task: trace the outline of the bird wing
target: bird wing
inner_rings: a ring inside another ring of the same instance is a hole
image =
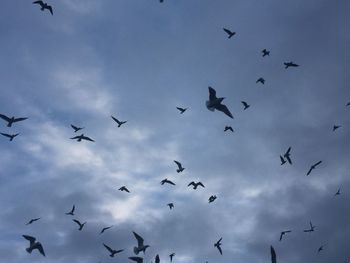
[[[119,120],[112,116],[111,117],[112,119],[119,124],[121,122]]]
[[[244,106],[245,107],[249,106],[248,105],[245,101],[241,101],[241,102]]]
[[[224,31],[229,35],[233,34],[232,33],[229,29],[223,28]]]
[[[202,182],[198,182],[197,185],[201,186],[205,188],[205,187]],[[222,239],[218,240],[221,241],[221,240]]]
[[[10,138],[13,137],[9,134],[4,133],[0,133],[2,135],[6,137]]]
[[[280,159],[283,164],[285,162],[284,158],[280,155]]]
[[[144,240],[141,236],[134,232],[133,233],[138,242],[138,247],[142,247],[144,242]]]
[[[220,111],[224,113],[228,116],[233,119],[233,116],[229,110],[226,105],[222,104],[220,104],[215,107],[215,108]]]
[[[89,141],[94,142],[94,140],[89,137],[85,136],[81,136],[83,137],[81,138]]]
[[[143,263],[143,258],[139,257],[129,257],[130,260],[135,261],[138,263]]]
[[[175,183],[169,180],[167,180],[167,183],[174,185],[177,185]]]
[[[273,263],[277,263],[276,254],[276,253],[273,247],[271,245],[270,249],[271,253],[271,262]]]
[[[40,1],[34,1],[33,4],[40,4],[38,5],[42,6],[44,5],[43,1],[39,0]]]
[[[31,244],[35,242],[36,238],[28,235],[22,235],[25,239],[29,241],[30,243]]]
[[[285,156],[287,160],[291,165],[292,163],[292,162],[288,154],[287,156]]]
[[[292,147],[289,147],[285,154],[285,156],[290,154],[291,148]]]
[[[220,246],[217,246],[218,249],[221,255],[222,255],[222,250]]]
[[[195,186],[195,185],[194,181],[191,182],[187,185],[190,186],[192,185]]]
[[[78,135],[80,136],[76,136],[69,139],[77,139],[81,138],[81,135]]]
[[[176,107],[179,111],[183,111],[184,109],[180,107]]]
[[[213,100],[217,99],[216,95],[216,91],[211,87],[210,86],[208,87],[209,91],[209,100]]]
[[[0,113],[0,118],[1,118],[8,122],[10,121],[10,118],[5,115],[1,114]]]
[[[81,222],[75,219],[72,220],[76,223],[81,227],[82,226]]]
[[[37,248],[39,252],[44,256],[45,256],[45,253],[43,248],[41,244],[41,243],[38,242],[35,246],[36,250]]]
[[[53,11],[52,6],[47,6],[47,8],[50,12],[53,16]]]
[[[307,173],[308,176],[314,168],[312,166]]]
[[[155,258],[155,263],[160,263],[160,259],[158,253]]]
[[[322,163],[322,161],[320,161],[315,164],[314,165],[315,167]]]
[[[114,253],[114,250],[105,244],[103,242],[104,247],[111,253]]]
[[[28,119],[27,117],[24,117],[20,118],[16,118],[12,121],[14,122],[17,122],[22,121]]]
[[[121,252],[125,250],[123,249],[119,250],[116,250],[115,252],[116,254]]]
[[[179,169],[180,169],[182,165],[181,164],[181,163],[175,160],[174,161],[177,165]]]

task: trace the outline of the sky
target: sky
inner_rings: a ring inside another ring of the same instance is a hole
[[[270,262],[270,245],[276,249],[278,263],[349,262],[350,223],[350,166],[349,160],[350,110],[349,68],[350,64],[349,1],[309,0],[241,0],[165,0],[162,4],[157,0],[50,0],[55,15],[43,11],[30,0],[3,1],[0,11],[0,114],[29,118],[8,128],[5,121],[0,120],[0,133],[21,133],[11,142],[2,135],[0,139],[0,233],[0,257],[5,262],[93,263],[128,262],[136,242],[132,230],[141,235],[150,246],[144,256],[144,262],[152,262],[157,253],[162,262],[169,262],[169,254],[175,252],[174,263]],[[204,103],[208,98],[208,86],[213,87],[233,114],[234,120],[218,111],[209,112]],[[22,234],[35,236],[43,245],[47,257],[42,256],[36,251],[29,255],[25,250],[28,245]],[[81,132],[95,140],[78,142],[69,138],[82,133],[74,133],[71,124],[85,128]],[[279,157],[290,147],[293,164],[281,165]],[[111,259],[102,243],[123,251]],[[201,181],[206,187],[194,190],[187,186],[190,181]],[[180,161],[186,169],[181,173],[177,173],[174,160]],[[80,232],[72,219],[88,222]],[[321,160],[321,164],[306,177],[309,166]],[[317,227],[313,233],[304,233],[310,221]],[[285,69],[283,63],[290,61],[297,63],[299,67]],[[118,128],[111,115],[128,122]],[[213,244],[222,237],[222,256]],[[175,182],[175,186],[159,184],[165,177]],[[235,31],[236,35],[228,39],[223,27]],[[280,241],[279,236],[282,230],[293,230]],[[74,204],[76,208],[74,216],[65,215]],[[245,111],[240,101],[247,101],[251,106]],[[31,225],[25,225],[31,218],[42,218]],[[270,56],[261,57],[264,48],[271,51]],[[131,193],[117,191],[124,184]],[[101,228],[112,225],[111,229],[100,235]],[[209,205],[208,198],[215,194],[218,198]],[[266,80],[264,85],[255,82],[260,76]],[[223,131],[227,125],[234,129],[233,133]],[[176,107],[189,108],[181,115]],[[166,204],[174,202],[174,209],[170,210]],[[343,126],[333,132],[333,125]],[[323,245],[325,249],[317,254],[318,248]],[[341,195],[333,196],[340,187]]]

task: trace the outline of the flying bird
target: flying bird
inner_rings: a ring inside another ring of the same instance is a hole
[[[219,251],[222,256],[222,251],[221,247],[222,243],[221,245],[222,238],[221,238],[214,244],[214,248],[215,246]]]
[[[48,5],[49,4],[42,2],[44,1],[39,0],[41,1],[34,1],[33,4],[37,4],[41,6],[41,11],[44,11],[45,9],[49,10],[52,15],[53,15],[53,11],[52,6]]]
[[[172,262],[173,258],[175,255],[175,253],[171,253],[169,256],[170,258],[170,262]]]
[[[157,254],[155,258],[155,263],[160,263],[160,258],[158,254]]]
[[[248,109],[250,106],[247,102],[243,101],[240,102],[243,104],[244,108],[244,110]]]
[[[274,246],[270,246],[271,259],[271,263],[277,263],[276,253],[273,247]]]
[[[211,195],[208,200],[209,204],[210,203],[214,202],[217,198],[217,196],[215,195]]]
[[[319,253],[324,250],[324,245],[323,245],[318,248],[318,252],[316,253]]]
[[[176,184],[166,178],[167,179],[163,179],[161,182],[161,185],[164,185],[166,183],[173,185],[177,185]]]
[[[284,165],[287,161],[280,155],[281,165]]]
[[[15,134],[0,133],[2,135],[9,138],[9,141],[13,141],[14,138],[19,135],[19,133]]]
[[[8,123],[7,126],[8,127],[12,127],[12,124],[16,122],[23,121],[29,118],[25,117],[18,118],[12,117],[5,116],[7,115],[0,114],[0,118],[4,120]]]
[[[228,109],[226,105],[222,104],[222,102],[225,98],[224,97],[220,98],[217,98],[216,96],[216,92],[213,88],[209,86],[208,88],[209,90],[209,99],[210,100],[206,101],[206,106],[210,111],[214,111],[215,109],[224,113],[231,118],[233,118],[233,116],[231,113]]]
[[[288,233],[293,232],[290,230],[285,230],[287,231],[282,231],[280,234],[279,242],[280,241],[282,241],[283,236]]]
[[[290,146],[284,155],[283,154],[284,158],[286,158],[289,164],[293,164],[292,163],[290,156],[291,147]]]
[[[310,223],[310,229],[307,229],[302,232],[305,232],[308,233],[306,232],[310,233],[315,231],[313,230],[317,227],[313,225],[311,221],[310,221],[309,225]]]
[[[29,254],[30,253],[35,249],[37,249],[44,257],[45,255],[45,253],[41,243],[40,242],[36,242],[36,238],[28,235],[22,235],[24,238],[30,242],[28,249],[27,247],[26,250]]]
[[[260,83],[259,82],[262,84],[265,84],[265,79],[261,77],[258,79],[257,79],[256,83]]]
[[[79,225],[79,229],[77,230],[82,231],[83,228],[86,223],[87,222],[82,223],[79,221],[75,219],[72,220]]]
[[[188,186],[188,187],[192,185],[194,190],[196,190],[198,186],[202,186],[204,189],[205,186],[201,183],[203,182],[198,182],[196,183],[193,181],[189,183]]]
[[[320,161],[312,165],[307,173],[307,177],[312,171],[313,170],[318,166],[318,165],[322,163],[322,161]]]
[[[339,128],[343,126],[339,125],[334,125],[333,128],[333,132]]]
[[[129,257],[129,259],[136,262],[137,263],[143,263],[143,258],[139,257]]]
[[[75,209],[75,205],[74,204],[70,212],[64,213],[67,215],[72,215],[73,217]]]
[[[225,126],[224,131],[225,132],[229,130],[232,132],[234,132],[233,128],[230,126]]]
[[[116,254],[121,252],[125,250],[123,249],[119,250],[115,250],[111,248],[105,244],[103,242],[104,247],[111,253],[110,256],[110,257],[114,257],[115,255]]]
[[[265,49],[262,50],[263,56],[262,54],[263,57],[268,56],[270,55],[270,51],[269,51]]]
[[[286,62],[284,63],[285,67],[285,69],[289,68],[290,67],[299,67],[299,65],[294,63],[295,62],[289,61],[291,62]]]
[[[170,209],[170,210],[174,208],[174,204],[172,203],[168,203],[167,205]]]
[[[100,235],[106,231],[107,230],[113,227],[114,226],[107,226],[109,227],[105,227],[101,230]]]
[[[137,256],[141,250],[145,255],[146,249],[150,246],[148,245],[144,245],[144,239],[139,235],[135,232],[133,232],[134,235],[137,240],[138,244],[137,247],[134,247],[134,252]]]
[[[71,139],[77,139],[78,143],[79,142],[83,140],[85,140],[89,141],[94,142],[94,140],[88,137],[83,134],[81,134],[81,135],[70,138]]]
[[[35,218],[30,220],[30,221],[25,224],[28,225],[29,225],[41,219],[40,216],[39,218]]]
[[[111,117],[118,125],[118,127],[122,127],[120,126],[124,124],[128,122],[126,121],[120,121],[114,117],[112,115]]]
[[[346,106],[350,106],[350,102],[349,101],[346,105]]]
[[[117,190],[124,191],[130,193],[130,192],[126,186],[123,186],[121,187]]]
[[[180,112],[180,114],[182,114],[188,109],[186,108],[176,107]]]
[[[184,169],[185,169],[179,161],[174,160],[174,162],[178,167],[177,171],[176,169],[177,173],[179,173],[184,171]]]
[[[224,28],[222,29],[228,34],[228,38],[230,38],[236,34],[236,32],[232,32],[231,30]]]
[[[78,127],[72,124],[71,123],[71,127],[75,130],[73,131],[76,132],[80,130],[84,129],[84,127]]]
[[[340,187],[334,195],[335,196],[336,196],[341,194],[340,190],[341,192],[341,188]]]

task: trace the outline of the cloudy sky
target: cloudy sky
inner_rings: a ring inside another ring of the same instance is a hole
[[[54,10],[53,16],[27,0],[3,1],[0,11],[0,87],[0,114],[30,118],[8,128],[5,121],[0,120],[0,133],[21,133],[11,142],[5,137],[0,137],[0,233],[0,258],[7,263],[34,262],[64,263],[128,262],[136,242],[131,231],[139,233],[150,246],[143,260],[150,263],[158,253],[162,262],[169,262],[169,253],[176,253],[173,263],[270,262],[269,246],[274,245],[279,262],[292,263],[317,262],[343,262],[350,259],[348,247],[350,240],[350,166],[349,161],[350,109],[349,68],[350,64],[349,1],[345,0],[265,0],[165,0],[162,4],[157,0],[51,0]],[[208,95],[208,85],[214,87],[234,115],[233,121],[221,112],[209,112],[204,105]],[[33,235],[43,244],[47,257],[43,257],[35,250],[30,256],[25,250],[28,244],[21,234]],[[78,142],[68,139],[75,135],[69,124],[85,127],[83,133],[97,142]],[[292,165],[280,165],[279,156],[291,146]],[[125,251],[111,259],[102,243]],[[204,182],[205,188],[194,190],[186,186],[191,180]],[[73,218],[88,222],[82,232],[78,231]],[[180,160],[186,169],[179,175],[173,160]],[[311,221],[317,226],[314,234],[303,233]],[[322,163],[306,178],[306,173],[311,165],[322,159]],[[287,61],[293,61],[301,67],[285,69],[282,64]],[[222,257],[213,245],[222,236]],[[279,232],[290,229],[294,230],[279,243]],[[177,186],[159,185],[164,177],[174,181]],[[128,122],[119,129],[111,115]],[[236,32],[235,36],[228,40],[224,27]],[[176,111],[177,106],[189,108],[182,116]],[[74,217],[65,215],[74,204],[76,208]],[[24,224],[36,216],[42,219],[28,226]],[[262,57],[261,51],[265,48],[271,51],[270,57]],[[248,102],[252,106],[244,112],[241,100]],[[260,76],[266,79],[265,85],[254,83]],[[231,125],[235,132],[223,132],[225,125]],[[132,193],[117,191],[123,185],[127,186]],[[217,194],[217,200],[209,205],[208,197]],[[111,225],[111,229],[100,235],[101,228]],[[171,202],[176,206],[172,211],[165,205]],[[343,126],[333,133],[332,128],[335,124]],[[322,244],[325,250],[317,255],[317,250]],[[340,186],[342,195],[333,197]]]

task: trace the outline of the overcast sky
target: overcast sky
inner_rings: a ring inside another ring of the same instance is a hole
[[[162,262],[169,262],[169,254],[175,252],[174,263],[270,262],[270,244],[276,248],[278,262],[290,263],[319,262],[344,262],[350,259],[349,247],[350,237],[350,161],[350,108],[349,69],[350,65],[349,0],[309,0],[165,0],[163,4],[156,0],[50,0],[55,15],[43,11],[29,0],[3,1],[0,11],[0,114],[30,118],[8,128],[5,121],[0,120],[0,133],[21,133],[11,142],[5,137],[0,137],[0,260],[9,263],[35,262],[62,263],[129,262],[136,244],[132,231],[139,233],[150,246],[144,257],[144,262],[151,262],[158,253]],[[208,86],[212,86],[232,112],[234,120],[219,112],[209,112],[205,106],[208,95]],[[29,243],[22,238],[23,234],[35,236],[42,243],[46,253],[46,259],[36,251],[29,255],[25,250]],[[84,133],[96,142],[69,140],[76,134],[69,124],[84,127]],[[281,166],[279,157],[291,146],[292,163]],[[111,259],[102,243],[125,251]],[[203,182],[205,188],[192,189],[186,185],[193,180]],[[173,160],[181,161],[186,170],[178,175]],[[88,222],[80,232],[72,218]],[[293,61],[301,67],[284,69],[283,62]],[[129,121],[119,129],[111,117]],[[223,256],[213,244],[222,237]],[[320,160],[324,161],[307,177],[309,167]],[[235,31],[236,35],[229,40],[222,27]],[[164,177],[174,181],[176,186],[159,184]],[[310,219],[316,227],[315,233],[306,233]],[[293,230],[279,242],[279,233],[284,230]],[[189,108],[183,115],[178,113],[176,106]],[[261,51],[264,47],[272,52],[263,59]],[[76,209],[74,217],[65,215],[74,205]],[[27,226],[26,221],[41,216],[39,221]],[[226,125],[233,126],[234,133],[222,131]],[[243,112],[242,100],[252,106]],[[131,193],[117,191],[124,184]],[[264,85],[255,83],[260,76],[266,80]],[[111,229],[100,235],[101,228],[111,225]],[[217,194],[217,199],[209,205],[208,198]],[[171,202],[176,206],[172,211],[165,205]],[[340,186],[342,195],[333,197]],[[318,254],[317,250],[322,244],[325,250]],[[333,132],[334,124],[343,126]]]

